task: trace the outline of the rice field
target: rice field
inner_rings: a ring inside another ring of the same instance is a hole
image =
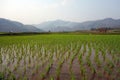
[[[68,35],[62,34],[64,35],[54,34],[50,35],[41,35],[21,36],[1,36],[0,39],[0,80],[120,80],[120,35]]]

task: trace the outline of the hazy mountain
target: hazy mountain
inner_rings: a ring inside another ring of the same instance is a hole
[[[95,28],[106,27],[113,28],[120,27],[120,19],[116,20],[111,18],[105,18],[107,19],[92,21],[88,21],[80,23],[76,22],[65,21],[59,20],[44,22],[40,24],[34,26],[37,26],[35,27],[42,29],[46,31],[69,31],[84,30],[90,30],[91,28]]]
[[[1,18],[0,19],[0,32],[38,32],[43,31],[31,25],[25,25],[19,22],[9,20]]]
[[[120,28],[120,19],[116,20],[111,18],[107,18],[102,20],[91,21],[81,22],[83,23],[73,22],[60,20],[50,21],[44,22],[40,24],[36,25],[32,26],[34,25],[25,25],[19,22],[9,20],[1,18],[0,19],[0,32],[43,32],[43,30],[46,31],[51,31],[55,32],[64,31],[69,31],[84,30],[90,30],[92,28],[108,27],[111,28]]]
[[[30,25],[24,25],[28,32],[42,32],[44,31],[40,29],[35,27],[36,26]]]
[[[41,23],[42,24],[34,25],[38,28],[40,28],[44,30],[45,31],[71,31],[73,26],[76,26],[80,23],[67,21],[60,20],[56,20],[54,21],[49,21]]]

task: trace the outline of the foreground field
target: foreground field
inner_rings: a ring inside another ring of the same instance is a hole
[[[0,80],[120,80],[120,35],[67,35],[63,35],[55,34],[57,35],[51,34],[53,35],[43,35],[23,36],[1,36],[0,39]]]

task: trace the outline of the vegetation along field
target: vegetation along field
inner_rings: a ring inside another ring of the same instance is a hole
[[[56,34],[44,34],[44,35],[14,36],[0,36],[0,80],[120,80],[120,35],[82,35]]]

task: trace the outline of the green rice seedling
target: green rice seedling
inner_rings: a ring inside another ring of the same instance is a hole
[[[7,78],[10,80],[16,80],[15,75],[11,73],[9,77]]]
[[[5,75],[4,74],[0,72],[0,80],[5,80]]]
[[[54,80],[54,78],[52,77],[50,77],[50,80]]]
[[[45,77],[45,73],[41,73],[40,76],[41,80],[43,80]]]
[[[60,61],[59,60],[58,65],[56,70],[56,74],[58,80],[59,78],[59,77],[61,70],[62,65],[64,62],[64,60]]]
[[[111,69],[113,69],[115,67],[113,62],[111,61],[109,62],[108,62],[107,66]]]
[[[80,66],[81,70],[80,68],[82,79],[82,80],[86,80],[86,75],[85,68],[82,66]]]
[[[107,79],[109,79],[109,78],[111,74],[111,70],[106,66],[104,68],[104,74]]]
[[[80,64],[82,61],[82,53],[79,53],[78,57]]]
[[[94,80],[97,72],[95,68],[92,66],[91,65],[92,77],[91,75],[91,80]]]
[[[49,72],[52,64],[52,63],[53,62],[49,63],[45,70],[46,74],[47,76]]]
[[[74,75],[71,71],[71,80],[76,80]]]
[[[23,80],[27,80],[29,79],[25,76],[24,78],[23,76]]]

